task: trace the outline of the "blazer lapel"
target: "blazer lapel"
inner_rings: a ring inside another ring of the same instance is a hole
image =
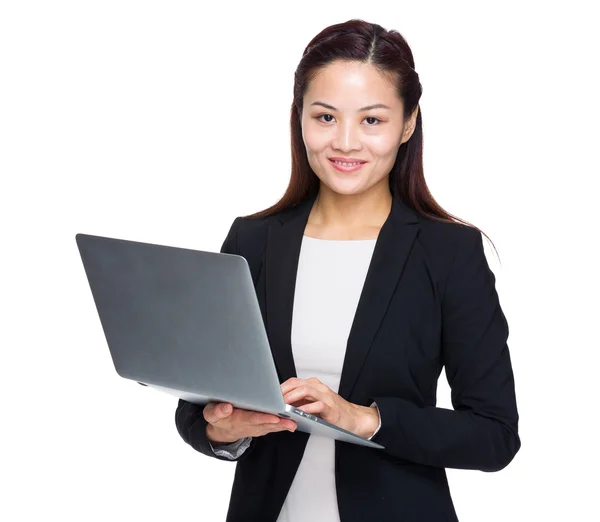
[[[416,213],[399,201],[394,199],[389,217],[380,230],[348,339],[347,346],[338,393],[341,397],[348,400],[366,357],[390,302],[419,229],[419,221]]]
[[[292,377],[297,377],[291,345],[291,333],[293,304],[298,264],[302,240],[310,212],[316,198],[316,195],[280,216],[270,224],[267,240],[265,259],[266,295],[265,299],[266,315],[266,327],[275,363],[281,384]]]
[[[380,231],[349,335],[338,394],[348,400],[367,354],[393,294],[411,248],[418,232],[418,215],[394,197],[391,211]],[[277,370],[281,383],[297,375],[292,353],[291,332],[294,296],[299,257],[303,235],[316,195],[284,213],[270,224],[267,241],[265,263],[266,291],[266,326]]]

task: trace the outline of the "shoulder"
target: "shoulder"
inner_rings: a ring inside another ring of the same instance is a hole
[[[298,205],[284,209],[266,216],[257,216],[255,215],[241,216],[237,218],[240,234],[249,235],[251,239],[256,240],[267,234],[269,228],[274,225],[279,225],[283,223],[287,220],[297,215],[305,206],[307,202],[303,202]]]
[[[472,226],[457,222],[445,222],[431,219],[420,215],[419,222],[420,228],[418,236],[418,241],[427,252],[434,256],[452,259],[456,253],[466,249],[471,250],[477,247],[478,244],[482,244],[482,235],[480,231]]]
[[[485,258],[481,232],[472,226],[457,222],[445,222],[419,216],[419,230],[413,247],[414,261],[423,263],[431,277],[438,284],[440,289],[444,287],[448,279],[459,267],[478,266]]]
[[[265,249],[268,232],[270,224],[277,216],[258,217],[260,218],[240,216],[235,219],[234,225],[236,229],[237,243],[238,252],[245,257],[252,257],[261,256]]]
[[[481,232],[473,226],[457,222],[447,222],[435,220],[427,217],[419,217],[419,231],[414,243],[411,255],[413,262],[425,268],[425,272],[430,279],[441,304],[448,295],[457,296],[478,278],[488,277],[487,260],[484,251]]]
[[[262,235],[266,233],[270,225],[278,216],[275,215],[264,217],[249,217],[241,216],[237,218],[240,234],[249,235]]]

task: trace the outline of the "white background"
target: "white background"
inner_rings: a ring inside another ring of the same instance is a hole
[[[400,31],[410,43],[424,90],[421,105],[424,122],[426,180],[441,206],[485,230],[499,249],[501,264],[488,242],[484,241],[510,331],[509,340],[517,387],[522,449],[507,469],[497,473],[447,470],[460,522],[554,520],[600,521],[597,383],[598,342],[598,214],[597,207],[599,92],[597,64],[598,37],[589,2],[419,2],[329,2],[218,4],[191,1],[112,1],[1,2],[0,13],[1,330],[1,520],[184,520],[224,521],[235,464],[209,459],[183,443],[174,425],[175,398],[122,379],[115,373],[75,242],[77,232],[217,251],[235,217],[268,207],[282,196],[290,173],[289,117],[294,71],[309,40],[327,25],[358,17]],[[442,372],[438,406],[450,407],[448,385]]]

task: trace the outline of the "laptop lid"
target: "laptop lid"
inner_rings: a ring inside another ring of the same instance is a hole
[[[192,402],[227,401],[239,407],[259,411],[284,412],[285,406],[247,260],[241,256],[180,248],[77,233],[76,240],[115,369],[121,377],[157,387]]]

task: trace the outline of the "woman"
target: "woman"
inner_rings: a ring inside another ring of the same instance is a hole
[[[457,521],[444,468],[496,471],[506,467],[520,448],[513,374],[507,345],[508,325],[499,304],[494,276],[487,264],[480,230],[446,213],[432,198],[424,179],[422,160],[422,120],[418,103],[422,92],[411,51],[400,34],[356,19],[326,28],[310,42],[296,71],[291,119],[292,171],[288,189],[279,203],[263,212],[235,220],[220,251],[242,255],[248,260],[286,402],[384,446],[383,451],[297,432],[293,421],[212,402],[204,408],[180,399],[175,421],[181,437],[197,451],[215,458],[237,462],[227,521],[276,522]],[[436,407],[436,385],[443,366],[451,388],[454,411]]]

